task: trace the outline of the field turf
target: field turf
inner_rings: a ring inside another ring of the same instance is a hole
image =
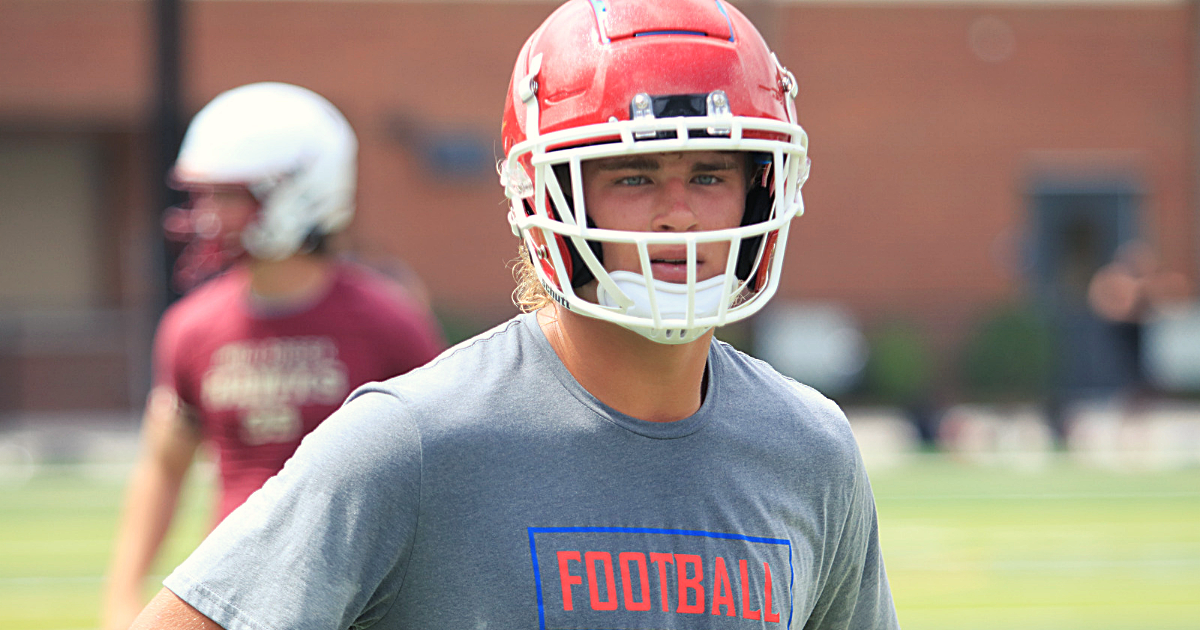
[[[1200,629],[1200,468],[1169,471],[1115,472],[1080,466],[1061,456],[1038,468],[969,465],[945,456],[920,455],[902,465],[872,470],[885,557],[902,627],[908,630],[1190,630]],[[121,495],[121,476],[67,467],[44,470],[22,483],[0,474],[0,630],[94,629],[97,623],[99,596]],[[203,536],[210,495],[200,478],[191,484],[159,571],[165,574]]]
[[[880,516],[882,544],[902,627],[911,630],[1085,630],[1179,630],[1200,628],[1200,468],[1162,472],[1112,472],[1074,465],[1061,458],[1035,470],[1012,467],[978,467],[939,457],[919,459],[899,469],[876,471],[872,476]]]

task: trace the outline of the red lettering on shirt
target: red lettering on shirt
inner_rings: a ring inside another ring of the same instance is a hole
[[[742,617],[746,619],[757,620],[761,619],[759,610],[751,610],[749,601],[750,591],[748,576],[747,560],[739,560],[739,566],[742,606]]]
[[[739,599],[736,595],[726,559],[720,555],[713,558],[711,594],[707,593],[705,581],[706,565],[701,555],[627,551],[619,553],[617,559],[621,588],[618,596],[617,571],[610,551],[557,551],[557,558],[564,611],[574,611],[572,587],[587,585],[591,610],[597,611],[616,611],[645,612],[653,609],[649,563],[657,564],[662,611],[671,613],[669,601],[676,600],[675,613],[702,614],[706,611],[706,598],[711,597],[710,615],[737,617]],[[758,586],[752,583],[747,560],[738,559],[741,618],[780,624],[782,615],[774,607],[773,577],[769,563],[763,562],[763,572],[761,609],[752,609],[751,594]],[[667,564],[675,565],[675,593],[671,594]],[[583,563],[582,575],[571,574],[570,562]],[[639,590],[635,599],[635,581]]]
[[[593,610],[609,611],[617,609],[618,603],[611,553],[603,551],[589,551],[584,554],[584,560],[588,582],[591,606]],[[607,601],[602,601],[599,596],[599,582],[597,578],[596,562],[601,562],[603,566],[607,596]]]
[[[657,563],[659,576],[662,611],[669,611],[667,580],[666,564],[670,563],[674,564],[674,555],[670,553],[651,552],[649,556],[651,563]]]
[[[632,611],[647,611],[651,609],[648,568],[645,554],[638,552],[621,552],[617,558],[621,568],[621,580],[623,588],[625,610]],[[634,601],[632,593],[632,582],[630,568],[630,562],[636,562],[638,567],[638,576],[640,584],[641,601]]]
[[[780,615],[772,610],[772,580],[770,568],[768,563],[764,562],[765,581],[764,592],[764,620],[770,622],[780,622]]]
[[[727,616],[736,616],[734,605],[734,598],[731,590],[730,583],[725,561],[723,557],[717,556],[715,560],[712,611],[712,615],[720,615],[720,606],[725,606]]]
[[[582,583],[582,577],[569,574],[567,563],[571,560],[578,562],[582,561],[578,551],[559,551],[557,554],[563,602],[563,609],[567,611],[573,611],[573,603],[571,587],[573,585]]]
[[[705,608],[705,598],[703,586],[703,572],[701,556],[692,554],[676,554],[677,581],[678,587],[678,604],[676,612],[695,614],[703,613]],[[695,603],[689,604],[688,591],[695,592]],[[690,565],[694,567],[692,577],[687,576],[687,568]]]

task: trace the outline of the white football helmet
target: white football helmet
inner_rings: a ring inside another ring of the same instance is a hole
[[[321,96],[305,88],[283,83],[267,82],[240,86],[218,95],[195,116],[186,133],[172,175],[173,184],[183,189],[199,185],[243,185],[261,204],[255,220],[241,232],[240,239],[245,251],[256,259],[281,260],[301,251],[313,238],[343,230],[353,216],[356,181],[357,140],[353,130],[339,110]]]
[[[574,312],[622,325],[662,344],[688,343],[716,326],[740,320],[760,310],[777,290],[789,224],[804,209],[800,189],[808,176],[807,136],[796,120],[794,101],[798,91],[795,79],[778,61],[755,28],[736,8],[720,0],[573,0],[560,7],[530,37],[519,54],[509,89],[501,131],[506,158],[497,166],[510,203],[509,222],[526,247],[540,281],[555,301]],[[734,151],[751,153],[753,170],[741,226],[729,229],[679,232],[598,229],[589,218],[581,180],[582,164],[587,160],[625,155],[685,151]],[[687,283],[669,283],[653,278],[648,248],[665,245],[687,252]],[[723,275],[697,280],[697,244],[727,242],[730,251]],[[641,260],[641,272],[605,271],[600,243],[634,244]],[[597,281],[595,302],[584,298],[576,290]]]

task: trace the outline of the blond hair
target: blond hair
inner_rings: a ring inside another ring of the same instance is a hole
[[[518,256],[508,263],[517,285],[512,294],[513,303],[523,312],[533,312],[550,305],[553,301],[540,280],[525,244],[521,243],[518,250]]]

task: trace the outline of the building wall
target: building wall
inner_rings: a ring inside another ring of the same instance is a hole
[[[794,225],[780,297],[846,304],[865,327],[896,315],[916,319],[948,353],[983,310],[1027,295],[1030,196],[1040,183],[1081,184],[1122,181],[1142,191],[1140,227],[1170,265],[1196,279],[1198,232],[1193,205],[1193,42],[1191,5],[1178,2],[1034,4],[1020,3],[923,4],[747,1],[741,3],[800,81],[799,116],[810,134],[813,175],[805,189],[808,212]],[[251,81],[278,80],[302,84],[327,96],[344,111],[361,136],[359,214],[347,240],[369,258],[399,257],[421,275],[437,308],[494,322],[512,312],[507,262],[515,254],[493,165],[500,156],[498,122],[512,63],[526,35],[555,7],[551,2],[200,2],[184,3],[184,85],[189,114],[223,90]],[[0,0],[0,141],[6,132],[119,133],[129,140],[106,175],[114,182],[107,194],[124,227],[123,242],[141,253],[125,253],[107,302],[137,309],[149,298],[135,277],[153,254],[149,135],[153,110],[153,4],[144,0]],[[456,174],[445,175],[442,151],[466,149]]]
[[[849,301],[863,312],[913,312],[957,330],[981,305],[1021,295],[1025,289],[1021,244],[1029,239],[1028,196],[1037,180],[1080,182],[1128,179],[1145,193],[1142,224],[1148,238],[1160,245],[1169,265],[1195,273],[1197,227],[1191,205],[1191,44],[1188,12],[1184,5],[1039,7],[987,4],[956,6],[794,6],[789,9],[782,53],[796,69],[802,88],[799,112],[812,137],[813,176],[806,189],[810,212],[798,224],[785,280],[788,292]]]

